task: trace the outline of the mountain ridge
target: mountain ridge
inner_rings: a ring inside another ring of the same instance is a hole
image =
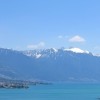
[[[1,48],[0,51],[0,76],[3,76],[14,79],[27,79],[40,80],[53,81],[60,82],[58,81],[73,82],[100,82],[100,77],[99,79],[100,73],[99,74],[100,66],[100,57],[95,56],[91,53],[80,49],[73,49],[75,50],[75,52],[71,51],[73,50],[71,47],[70,51],[68,48],[67,50],[63,49],[56,49],[54,48],[41,50],[19,51],[9,49],[5,49]],[[77,50],[80,52],[76,52],[76,51]]]

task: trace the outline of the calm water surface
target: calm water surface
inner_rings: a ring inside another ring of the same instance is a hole
[[[52,85],[42,85],[32,86],[28,89],[0,89],[0,100],[97,100],[99,99],[96,99],[100,97],[100,84],[54,84]]]

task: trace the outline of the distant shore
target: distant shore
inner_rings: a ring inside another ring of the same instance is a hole
[[[39,85],[37,84],[45,85],[49,85],[50,83],[43,82],[39,82],[35,81],[34,82],[30,81],[26,81],[16,80],[7,80],[5,81],[0,81],[0,88],[12,89],[17,88],[22,89],[20,88],[25,88],[25,89],[29,88],[30,85]]]

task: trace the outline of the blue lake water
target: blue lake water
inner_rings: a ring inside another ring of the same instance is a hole
[[[96,99],[100,97],[100,84],[54,84],[52,85],[42,85],[32,86],[28,89],[0,89],[0,100],[97,100],[99,99]]]

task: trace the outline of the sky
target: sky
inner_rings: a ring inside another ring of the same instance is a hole
[[[67,48],[72,47],[76,47],[80,48],[84,50],[87,50],[94,53],[100,53],[100,0],[0,0],[0,47],[3,48],[9,48],[17,50],[23,50],[51,48],[61,48],[63,47]]]

